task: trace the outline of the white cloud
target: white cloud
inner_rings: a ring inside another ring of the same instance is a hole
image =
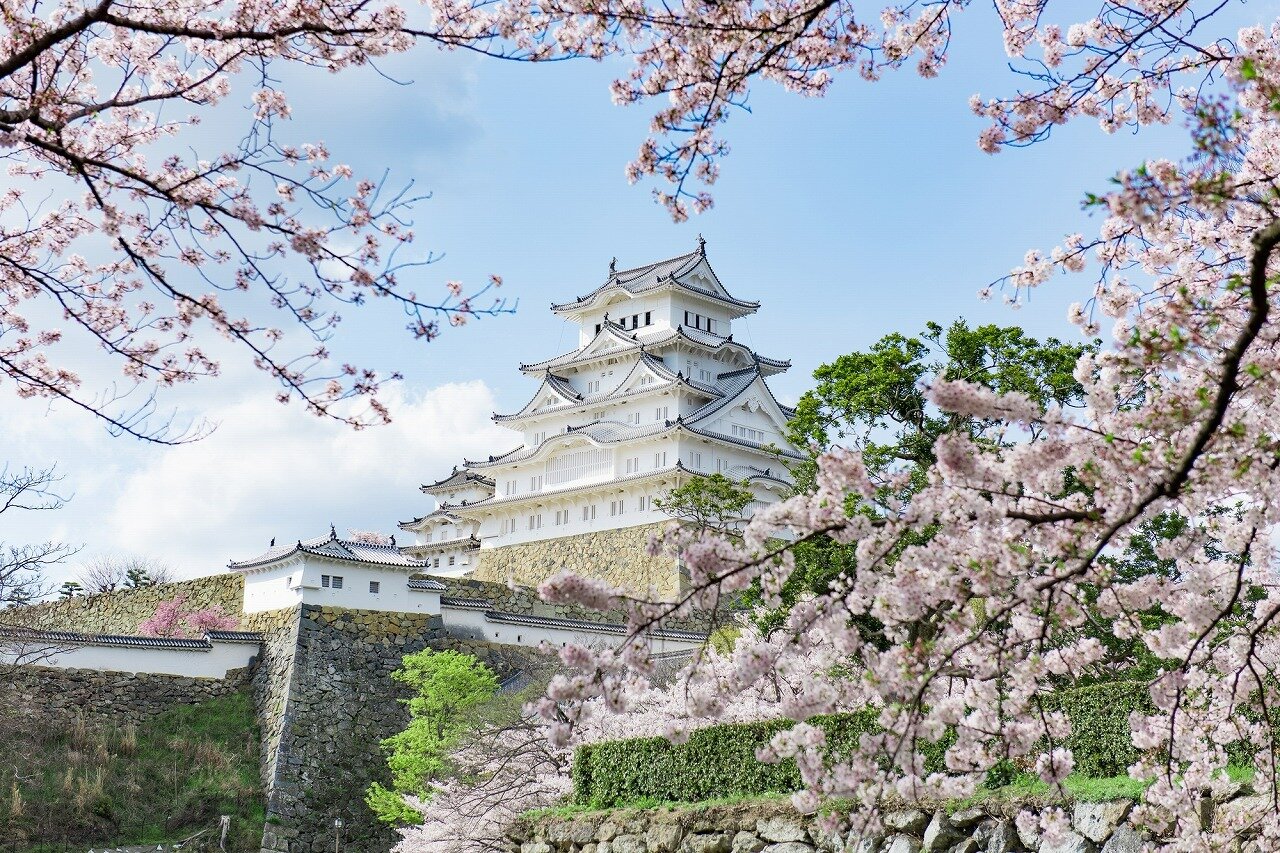
[[[127,476],[114,500],[100,544],[123,551],[154,555],[172,564],[183,575],[207,574],[222,568],[228,559],[245,559],[263,551],[273,536],[282,542],[323,534],[333,522],[341,533],[350,527],[396,533],[395,523],[424,513],[430,501],[416,490],[420,483],[442,476],[464,458],[490,454],[514,444],[511,433],[490,423],[494,396],[483,382],[444,385],[415,396],[402,390],[387,399],[395,417],[392,425],[358,431],[308,415],[297,406],[281,406],[262,394],[208,412],[221,425],[211,437],[195,443],[148,453],[143,465]]]

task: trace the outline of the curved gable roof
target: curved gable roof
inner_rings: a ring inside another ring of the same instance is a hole
[[[692,252],[633,268],[619,271],[611,267],[609,280],[589,293],[570,302],[551,305],[553,312],[560,314],[576,314],[602,304],[609,295],[619,292],[632,297],[670,287],[723,303],[735,309],[738,315],[755,312],[760,303],[737,299],[729,293],[714,272],[706,258],[704,241],[700,238],[698,248]],[[692,274],[700,269],[711,282],[711,288],[698,286]]]

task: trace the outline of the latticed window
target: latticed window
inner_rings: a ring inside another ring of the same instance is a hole
[[[546,462],[546,484],[557,485],[591,477],[606,475],[612,473],[612,460],[610,451],[599,449],[586,449],[556,456]]]

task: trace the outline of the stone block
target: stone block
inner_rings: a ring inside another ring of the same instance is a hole
[[[726,833],[701,833],[689,835],[685,838],[680,849],[689,853],[730,853],[732,842],[730,836]]]
[[[1037,849],[1039,853],[1094,853],[1097,849],[1093,843],[1081,835],[1073,831],[1069,831],[1063,838],[1055,842],[1047,839],[1042,839]]]
[[[746,831],[739,831],[734,835],[732,843],[732,853],[759,853],[767,844],[753,833]]]
[[[921,848],[924,853],[943,853],[962,838],[962,834],[953,827],[944,811],[938,811],[933,816],[926,828],[923,835]]]
[[[682,833],[680,827],[675,824],[659,824],[650,827],[645,834],[646,846],[651,853],[673,853],[679,846]]]
[[[884,816],[883,823],[887,828],[899,833],[906,833],[919,836],[930,822],[930,815],[920,809],[909,809],[890,812]]]
[[[1102,848],[1102,853],[1143,853],[1145,842],[1141,834],[1128,825],[1121,825],[1114,830]]]
[[[756,834],[764,840],[777,843],[808,840],[808,834],[804,826],[798,818],[779,816],[757,821]]]
[[[986,853],[1012,853],[1019,849],[1019,840],[1013,821],[1008,819],[1001,819],[996,821],[991,825],[986,844]],[[979,833],[974,833],[976,838]]]
[[[900,834],[895,834],[888,839],[882,853],[919,853],[920,849],[920,844],[918,840],[910,835]]]
[[[1124,820],[1128,814],[1132,804],[1128,801],[1113,801],[1093,803],[1077,803],[1074,807],[1072,815],[1072,825],[1076,832],[1095,843],[1103,843]]]
[[[761,853],[813,853],[814,849],[811,845],[797,841],[781,842],[763,847]]]
[[[972,838],[965,838],[949,850],[948,853],[979,853],[980,848],[977,842]]]
[[[643,837],[636,834],[622,834],[615,837],[612,841],[612,847],[613,853],[646,853],[646,845]]]
[[[961,810],[949,815],[949,819],[952,825],[957,828],[966,829],[977,823],[986,817],[986,813],[982,808],[976,807]]]

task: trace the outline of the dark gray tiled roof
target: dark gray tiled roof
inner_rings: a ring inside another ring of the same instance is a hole
[[[727,290],[716,292],[699,287],[683,280],[684,276],[695,269],[705,257],[701,241],[699,248],[692,252],[634,268],[612,272],[608,280],[590,293],[571,302],[552,305],[552,310],[557,312],[570,311],[587,307],[599,296],[609,291],[620,290],[634,296],[665,286],[672,285],[693,293],[739,307],[754,310],[760,303],[740,300],[728,294]],[[712,277],[719,281],[712,270]]]
[[[598,622],[587,620],[501,612],[497,611],[486,611],[485,616],[487,621],[502,624],[511,624],[618,635],[627,635],[632,631],[627,625]],[[660,628],[646,631],[645,635],[658,639],[673,639],[703,642],[707,640],[709,635],[705,633],[675,629]]]
[[[405,555],[396,545],[377,545],[338,538],[332,530],[329,537],[322,537],[280,546],[274,546],[255,558],[243,561],[232,561],[228,564],[231,569],[247,569],[269,564],[285,557],[298,553],[351,562],[358,562],[405,568],[425,568],[425,562]]]
[[[418,579],[412,578],[408,580],[408,588],[414,590],[443,591],[447,589],[444,584],[434,580],[428,579]]]
[[[647,348],[657,349],[682,339],[712,351],[717,351],[725,347],[735,348],[745,353],[753,360],[772,369],[784,371],[790,367],[790,361],[769,358],[756,354],[748,347],[735,341],[730,337],[722,337],[712,333],[681,326],[648,334],[616,335],[623,339],[621,346],[598,353],[585,353],[591,344],[536,363],[520,364],[520,370],[527,373],[550,371]],[[597,338],[610,332],[607,327],[598,334]]]
[[[490,488],[494,487],[494,482],[464,468],[460,469],[455,467],[448,477],[430,484],[423,484],[419,489],[425,493],[431,493],[437,491],[445,491],[462,487],[473,483]]]
[[[459,609],[466,609],[489,610],[493,608],[493,603],[486,599],[474,599],[456,596],[442,595],[440,600],[443,607],[449,607]]]
[[[237,642],[260,643],[262,639],[260,634],[249,632],[208,631],[200,638],[156,637],[151,636],[88,634],[65,631],[50,631],[16,628],[0,628],[0,636],[12,642],[26,642],[62,646],[79,646],[86,645],[207,651],[211,649],[214,642]]]

